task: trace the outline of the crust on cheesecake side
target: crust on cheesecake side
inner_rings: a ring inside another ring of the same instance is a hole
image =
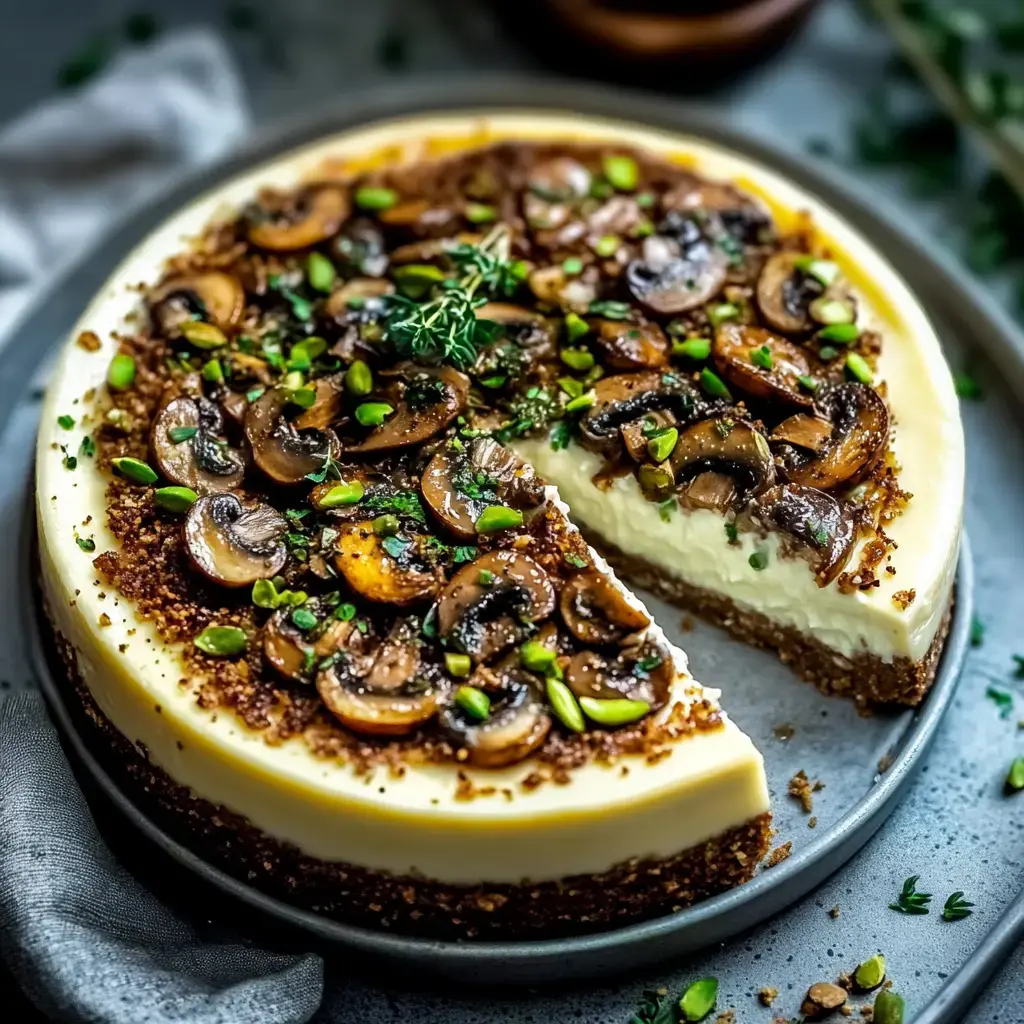
[[[849,658],[793,627],[781,625],[762,613],[742,608],[724,594],[689,584],[678,577],[670,575],[644,558],[628,554],[608,543],[591,529],[581,526],[582,534],[607,560],[623,580],[729,631],[732,635],[748,644],[776,651],[783,662],[824,694],[850,697],[861,707],[887,703],[916,706],[923,700],[934,682],[938,664],[951,623],[953,601],[952,597],[924,657],[918,661],[899,656],[889,663],[868,650]]]
[[[630,859],[600,874],[578,876],[538,883],[455,886],[408,875],[397,875],[311,857],[293,845],[265,834],[242,816],[199,797],[149,761],[144,745],[130,742],[103,714],[79,674],[75,649],[40,616],[64,667],[69,709],[90,750],[118,786],[160,827],[209,863],[270,896],[353,925],[434,938],[536,939],[585,934],[635,923],[680,910],[749,880],[767,853],[772,832],[770,811],[667,859]]]

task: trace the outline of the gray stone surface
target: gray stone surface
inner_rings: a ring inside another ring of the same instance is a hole
[[[721,982],[720,1008],[733,1007],[741,1024],[794,1016],[807,984],[837,975],[879,949],[888,955],[892,975],[911,1008],[920,1007],[967,955],[1024,881],[1024,797],[1008,801],[999,791],[1010,759],[1024,750],[1024,685],[1012,681],[1012,653],[1024,653],[1020,627],[1024,549],[1019,510],[1024,504],[1024,447],[1020,400],[1002,391],[997,368],[981,366],[987,401],[965,405],[969,465],[967,521],[976,555],[978,611],[987,628],[985,643],[971,654],[956,700],[922,774],[902,806],[863,852],[808,899],[740,939],[643,976],[543,993],[488,994],[408,991],[400,978],[377,984],[351,975],[342,961],[332,965],[330,996],[317,1020],[333,1023],[360,1021],[472,1024],[476,1022],[625,1024],[642,988],[663,985],[674,991],[694,977],[713,973]],[[528,67],[531,63],[494,29],[480,1],[428,0],[371,4],[262,1],[252,4],[274,28],[269,39],[235,32],[227,34],[245,72],[259,121],[295,114],[390,75],[378,65],[378,41],[396,23],[409,38],[409,70],[419,72]],[[849,119],[888,57],[887,45],[843,3],[824,6],[794,47],[713,98],[726,116],[755,132],[791,141],[796,148],[813,136],[844,140]],[[117,26],[125,14],[139,9],[131,0],[39,0],[32,4],[6,4],[0,46],[0,121],[49,93],[56,68],[93,32]],[[813,751],[833,728],[841,742],[880,725],[853,720],[846,710],[822,701],[819,722],[811,716],[783,750],[765,734],[777,794],[794,766],[816,775]],[[0,450],[0,528],[10,537],[16,531],[36,409],[29,403],[15,412]],[[973,1024],[1024,1023],[1024,949],[1019,949],[970,1018]],[[943,238],[957,225],[955,208],[915,200],[893,175],[874,175],[871,182],[882,203],[899,205],[921,229]],[[904,917],[885,909],[906,875],[919,873],[938,906],[928,917]],[[201,0],[165,0],[148,5],[166,25],[222,20],[222,8]],[[953,889],[963,889],[978,906],[973,917],[948,925],[938,916],[942,901]],[[774,672],[774,665],[750,651],[748,682],[732,686],[741,704]],[[23,678],[17,638],[11,636],[0,652],[0,675],[17,686]],[[802,714],[819,704],[808,691],[783,681],[771,691],[784,722],[790,700],[809,699]],[[716,683],[716,668],[700,630],[688,640],[697,672]],[[1002,721],[984,692],[991,683],[1016,692],[1014,716]],[[838,773],[819,797],[820,816],[825,820],[842,805],[844,775]],[[784,837],[798,843],[806,833],[804,820],[782,801]],[[771,1012],[758,1004],[754,994],[761,985],[777,986],[782,994]],[[3,602],[18,599],[5,588]],[[838,920],[826,912],[838,904]]]

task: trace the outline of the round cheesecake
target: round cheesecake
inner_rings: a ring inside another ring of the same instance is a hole
[[[927,318],[887,263],[831,211],[764,168],[700,142],[608,122],[512,113],[410,118],[326,139],[232,180],[174,216],[125,259],[83,316],[54,368],[39,437],[37,476],[40,570],[45,607],[100,753],[137,797],[189,846],[261,889],[343,919],[422,935],[539,937],[586,932],[673,911],[750,878],[767,849],[771,813],[761,756],[613,571],[778,652],[819,687],[862,701],[916,703],[927,693],[945,634],[962,515],[963,443],[951,378]]]

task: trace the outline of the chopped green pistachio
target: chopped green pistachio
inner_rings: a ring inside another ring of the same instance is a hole
[[[1005,785],[1008,791],[1016,792],[1024,790],[1024,756],[1015,758],[1011,765],[1007,776]]]
[[[615,255],[622,243],[620,237],[613,235],[605,235],[598,239],[593,248],[595,254],[602,258],[609,258]]]
[[[350,621],[355,617],[357,610],[354,604],[345,602],[339,605],[335,612],[335,618],[341,621]]]
[[[983,396],[983,391],[973,376],[966,372],[959,372],[954,374],[954,386],[957,396],[962,399],[973,400],[980,400]]]
[[[588,350],[581,348],[565,348],[560,351],[560,360],[575,371],[582,372],[588,370],[594,366],[595,362],[593,354]]]
[[[695,981],[688,986],[681,997],[679,1005],[683,1020],[689,1022],[702,1021],[715,1007],[718,991],[718,983],[716,978],[709,977]]]
[[[180,325],[179,329],[183,337],[193,346],[202,350],[210,350],[222,347],[227,344],[228,340],[223,331],[215,325],[204,321],[186,321]]]
[[[660,466],[645,464],[640,467],[637,473],[637,478],[643,493],[649,498],[660,498],[670,491],[674,485],[674,477],[670,470]]]
[[[580,705],[586,716],[599,724],[611,727],[615,727],[631,723],[645,716],[651,710],[648,701],[624,699],[600,699],[584,697],[579,700]]]
[[[158,479],[158,475],[146,462],[130,457],[119,457],[111,460],[115,472],[135,483],[143,485],[150,485]]]
[[[322,355],[327,350],[327,343],[324,338],[316,336],[310,336],[295,343],[291,349],[287,365],[290,370],[308,371],[314,361]]]
[[[639,178],[639,171],[636,161],[631,157],[623,155],[608,155],[602,160],[603,175],[616,190],[623,191],[633,191],[637,186]]]
[[[839,354],[839,350],[830,345],[824,345],[819,348],[818,356],[824,361],[829,361],[835,358]]]
[[[521,511],[501,505],[491,505],[484,509],[476,522],[476,528],[479,533],[489,533],[520,526],[524,520]]]
[[[804,256],[794,261],[794,266],[809,276],[813,277],[825,286],[832,284],[839,275],[840,269],[835,262],[816,258],[812,256]]]
[[[879,993],[875,1000],[871,1019],[874,1024],[903,1024],[905,1004],[901,996],[889,989]]]
[[[383,402],[367,402],[359,405],[355,411],[356,420],[363,426],[372,427],[381,425],[387,417],[393,413],[394,409],[390,404]]]
[[[654,234],[655,228],[652,222],[646,219],[640,219],[629,232],[632,238],[644,238]]]
[[[385,537],[392,536],[398,533],[400,528],[400,521],[396,515],[390,513],[386,513],[379,516],[374,519],[372,525],[374,533],[378,536]]]
[[[305,379],[302,373],[296,370],[293,370],[286,374],[281,383],[282,387],[287,390],[294,390],[302,388],[305,383]]]
[[[878,987],[885,980],[886,972],[886,961],[884,955],[876,954],[859,965],[854,972],[854,982],[862,991],[869,991]]]
[[[570,343],[574,343],[580,338],[586,335],[591,329],[589,323],[576,313],[572,312],[565,315],[564,321],[568,339]]]
[[[873,382],[873,373],[867,361],[858,353],[852,352],[847,355],[845,367],[848,376],[854,380],[869,385]]]
[[[484,387],[491,389],[495,389],[503,387],[508,381],[507,375],[503,374],[497,374],[479,379],[479,383]]]
[[[493,585],[496,576],[493,571],[486,569],[481,569],[478,573],[477,578],[479,585],[487,587]]]
[[[648,440],[647,449],[650,458],[656,463],[664,462],[671,455],[675,448],[679,437],[678,428],[670,427],[659,431]]]
[[[763,345],[750,351],[750,360],[753,365],[766,370],[772,370],[774,367],[774,362],[770,348],[766,345]]]
[[[484,224],[491,223],[497,219],[497,211],[494,206],[477,202],[470,202],[466,204],[465,215],[466,219],[475,224]]]
[[[395,190],[384,187],[363,186],[355,190],[353,199],[358,208],[368,211],[382,211],[390,208],[398,202],[398,195]]]
[[[62,415],[58,417],[57,422],[60,427],[65,430],[71,430],[75,424],[75,419],[68,415]]]
[[[169,486],[155,490],[154,499],[157,506],[162,509],[169,512],[179,514],[187,511],[198,498],[197,493],[190,488],[182,486]]]
[[[427,295],[434,286],[444,281],[445,276],[441,268],[428,264],[408,264],[394,268],[392,276],[398,289],[405,295],[414,299],[420,299]]]
[[[860,336],[860,328],[854,323],[834,323],[819,330],[817,334],[818,339],[838,344],[847,345],[856,342]]]
[[[136,369],[134,358],[130,355],[119,353],[112,358],[107,375],[107,382],[109,387],[116,390],[123,390],[129,388],[134,381]]]
[[[304,631],[307,631],[316,627],[318,621],[315,615],[305,608],[297,608],[292,613],[291,620],[295,626]]]
[[[797,379],[800,386],[812,393],[817,391],[820,385],[818,381],[809,375],[798,375]]]
[[[246,400],[250,403],[254,402],[263,395],[266,389],[261,386],[249,390],[245,394]]]
[[[654,205],[656,198],[652,193],[645,192],[643,193],[639,193],[636,197],[637,206],[644,210]]]
[[[470,717],[481,721],[486,720],[490,714],[490,699],[484,691],[472,686],[461,685],[456,692],[454,700],[461,710]]]
[[[208,655],[222,657],[230,657],[240,655],[247,649],[247,637],[245,631],[237,627],[215,625],[206,627],[201,633],[194,638],[194,645]]]
[[[713,397],[731,399],[731,393],[722,380],[710,369],[710,368],[706,367],[700,372],[700,383],[707,394]]]
[[[331,293],[337,277],[336,269],[330,259],[318,252],[311,252],[307,261],[307,278],[311,287],[315,290],[324,293]]]
[[[735,318],[739,316],[741,311],[739,307],[732,303],[722,303],[710,306],[706,310],[706,314],[713,327],[717,328],[724,322]]]
[[[556,652],[539,641],[531,640],[521,645],[519,652],[522,665],[531,671],[546,673],[555,663],[557,657]]]
[[[585,410],[590,408],[595,404],[596,396],[594,390],[590,390],[572,399],[566,405],[564,410],[568,413],[573,413]]]
[[[583,384],[579,381],[573,378],[567,377],[560,377],[557,381],[563,391],[571,398],[577,398],[584,392]]]
[[[93,538],[88,538],[76,537],[76,542],[80,549],[88,553],[95,551],[96,545]]]
[[[711,340],[706,338],[687,338],[683,340],[674,340],[672,346],[672,355],[699,361],[703,361],[709,359],[711,348]]]
[[[288,392],[287,398],[290,403],[302,409],[309,409],[316,403],[316,390],[312,387],[304,386],[302,387],[293,389]]]
[[[628,302],[613,300],[597,300],[590,303],[588,310],[588,314],[615,320],[628,320],[632,315],[632,308]]]
[[[546,678],[546,694],[548,702],[554,714],[565,727],[574,732],[581,733],[585,731],[586,724],[577,699],[570,688],[563,681],[553,676]]]
[[[361,481],[354,480],[349,482],[342,481],[334,486],[324,495],[318,501],[319,506],[324,509],[328,509],[346,506],[358,503],[364,496],[364,487]]]
[[[756,571],[762,571],[768,566],[769,558],[767,551],[763,549],[758,549],[751,553],[748,559],[748,564]]]
[[[269,579],[259,579],[252,585],[251,598],[253,604],[264,609],[276,609],[281,602],[279,594],[273,581]]]
[[[345,374],[344,381],[344,387],[349,394],[355,397],[363,397],[371,393],[373,389],[373,374],[367,363],[362,360],[356,359],[349,367]]]
[[[215,384],[223,384],[225,379],[222,365],[219,359],[213,358],[204,364],[201,371],[201,375],[205,381]]]
[[[464,678],[470,674],[472,667],[472,663],[469,655],[457,653],[449,652],[445,654],[445,662],[448,673],[457,678]]]
[[[570,276],[575,276],[581,274],[583,267],[583,263],[581,259],[577,257],[569,257],[564,260],[562,264],[562,270],[565,275]]]
[[[852,304],[842,300],[819,297],[811,302],[808,308],[811,315],[817,322],[829,325],[849,324],[853,322],[855,317],[855,311]]]

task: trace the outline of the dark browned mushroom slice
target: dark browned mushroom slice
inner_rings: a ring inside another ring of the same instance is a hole
[[[438,625],[440,634],[452,649],[469,655],[475,663],[488,661],[522,638],[528,625],[541,622],[551,614],[555,606],[555,591],[549,576],[539,564],[527,556],[513,551],[495,551],[484,555],[464,567],[452,577],[438,599]]]
[[[269,505],[261,504],[246,506],[233,494],[215,494],[199,498],[190,508],[184,522],[184,537],[186,552],[196,568],[212,581],[227,587],[243,587],[278,574],[287,560],[287,549],[282,539],[288,528],[287,520]]]
[[[293,426],[299,430],[313,429],[324,430],[342,418],[344,406],[344,396],[342,374],[337,374],[319,378],[313,383],[314,395],[314,402],[309,408],[302,411],[293,421]]]
[[[810,562],[818,585],[824,588],[836,578],[848,562],[856,543],[856,524],[850,506],[815,488],[792,484],[773,487],[757,498],[744,513],[744,519],[748,518],[757,526],[778,531],[786,536],[782,551],[793,550]]]
[[[756,292],[758,304],[764,317],[773,328],[787,334],[800,334],[810,330],[815,326],[809,310],[810,304],[824,293],[825,288],[816,278],[800,269],[799,264],[808,258],[806,254],[790,252],[782,252],[774,255],[765,263],[758,280]]]
[[[715,228],[719,226],[729,236],[744,245],[762,244],[770,239],[772,232],[771,217],[766,210],[730,184],[715,182],[686,182],[666,193],[662,198],[662,206],[668,213],[666,220],[670,219],[673,213],[689,217],[699,216],[705,219],[705,231],[717,236]]]
[[[531,360],[552,357],[556,348],[557,330],[550,320],[533,310],[503,302],[488,302],[475,311],[477,319],[491,321],[502,325],[502,338],[507,339],[528,353]]]
[[[367,322],[370,316],[379,318],[386,314],[386,308],[382,299],[395,291],[394,284],[385,278],[352,278],[333,290],[324,307],[325,314],[344,327]]]
[[[603,573],[592,571],[576,574],[562,589],[559,603],[563,619],[573,634],[583,643],[594,645],[621,643],[628,635],[647,628],[650,624],[648,616],[628,601],[622,591]]]
[[[292,619],[294,608],[288,607],[276,610],[265,624],[263,634],[263,648],[266,659],[282,676],[296,682],[311,682],[317,662],[343,648],[354,628],[354,621],[344,622],[331,618],[318,633],[311,635],[296,626]]]
[[[194,274],[173,277],[162,283],[150,296],[150,306],[154,319],[166,337],[173,338],[180,334],[180,328],[183,323],[198,319],[207,321],[226,331],[240,321],[245,305],[245,292],[238,278],[220,271],[207,271]]]
[[[368,278],[381,278],[387,271],[389,259],[383,233],[378,225],[368,218],[355,218],[347,223],[340,232],[330,243],[330,250],[336,261],[347,274],[355,274]]]
[[[693,309],[710,301],[722,288],[727,277],[728,261],[723,251],[699,234],[682,245],[679,240],[665,235],[652,235],[644,240],[641,257],[627,265],[626,281],[634,297],[648,309],[659,315],[673,315]]]
[[[435,453],[422,476],[421,487],[424,500],[441,523],[461,539],[471,540],[477,536],[476,522],[486,507],[498,503],[520,509],[535,508],[544,501],[544,486],[538,480],[532,467],[525,463],[513,452],[490,438],[476,438],[461,453],[442,447]]]
[[[489,694],[492,701],[489,717],[482,721],[470,717],[455,704],[448,704],[440,711],[439,722],[449,735],[467,751],[469,763],[477,767],[497,768],[516,763],[524,759],[542,744],[552,725],[537,679],[522,669],[510,668],[502,673],[499,689]]]
[[[815,415],[806,413],[798,413],[783,420],[773,429],[769,439],[771,444],[784,443],[818,453],[832,440],[833,426],[831,421]]]
[[[675,666],[670,650],[663,644],[648,639],[641,645],[624,649],[613,658],[609,658],[595,651],[582,651],[573,656],[565,671],[565,681],[577,696],[598,699],[625,699],[646,701],[653,711],[666,703],[675,674]]]
[[[349,729],[362,734],[377,736],[396,736],[410,733],[433,717],[446,691],[442,675],[435,667],[423,665],[416,620],[399,619],[382,642],[372,631],[363,636],[356,630],[336,645],[340,654],[317,673],[316,687],[327,708]]]
[[[400,534],[392,537],[381,537],[374,531],[373,520],[342,524],[336,543],[335,565],[352,588],[367,599],[377,602],[405,606],[431,597],[436,594],[443,580],[440,570],[418,560],[416,545]]]
[[[682,424],[730,407],[724,400],[708,399],[685,378],[677,375],[648,371],[632,374],[623,374],[602,378],[595,386],[595,403],[580,420],[581,438],[584,446],[612,457],[618,453],[621,428],[627,424],[643,420],[645,416],[659,412],[670,414],[674,423]]]
[[[383,396],[396,411],[361,441],[348,444],[344,450],[351,453],[372,453],[420,444],[445,429],[466,406],[470,384],[468,376],[448,366],[421,367],[411,363],[402,363],[386,374],[392,381]]]
[[[750,396],[767,401],[780,401],[788,404],[809,407],[813,404],[813,394],[801,387],[800,378],[808,378],[811,368],[806,352],[800,347],[761,328],[733,323],[725,323],[716,332],[713,354],[715,365],[729,383]]]
[[[582,164],[569,156],[560,156],[541,161],[530,170],[528,178],[528,189],[523,197],[523,212],[528,224],[535,228],[549,230],[563,227],[574,216],[576,204],[588,195],[592,179],[591,172]],[[586,230],[581,222],[580,231]]]
[[[657,431],[675,425],[675,417],[670,412],[663,410],[658,410],[647,414],[642,418],[623,425],[620,429],[622,440],[628,454],[637,462],[646,462],[649,458],[648,445],[652,434]]]
[[[347,191],[338,184],[323,183],[308,186],[296,192],[284,193],[268,193],[262,202],[248,211],[248,237],[255,246],[272,251],[293,251],[313,246],[335,234],[349,215],[350,203]]]
[[[600,352],[601,363],[608,368],[621,371],[634,371],[664,367],[668,364],[668,341],[663,331],[657,324],[650,322],[634,322],[603,319],[597,319],[590,322],[594,332],[592,343]]]
[[[337,440],[331,431],[300,430],[283,416],[289,399],[283,388],[271,388],[250,405],[246,415],[244,428],[256,465],[275,482],[283,484],[298,484],[309,475],[321,471],[328,455],[337,456]]]
[[[682,431],[668,463],[676,481],[684,485],[681,501],[686,504],[689,484],[706,473],[719,474],[732,479],[733,491],[724,490],[716,480],[699,482],[695,488],[695,498],[705,501],[715,499],[714,506],[720,511],[773,485],[775,481],[775,469],[770,449],[764,436],[747,421],[723,417],[701,421]]]
[[[737,499],[737,483],[731,474],[711,470],[707,470],[699,473],[687,482],[683,484],[679,491],[679,501],[682,507],[693,509],[706,509],[722,512],[733,506]]]
[[[222,441],[224,428],[223,419],[218,405],[204,398],[182,397],[174,399],[162,408],[155,418],[149,441],[159,471],[173,483],[190,488],[200,495],[233,490],[243,481],[246,465],[242,453]]]
[[[788,482],[826,490],[842,485],[850,486],[860,481],[872,470],[885,449],[889,434],[889,417],[884,401],[870,386],[852,381],[837,386],[819,399],[818,407],[832,422],[831,438],[814,452],[778,443],[780,472]]]

